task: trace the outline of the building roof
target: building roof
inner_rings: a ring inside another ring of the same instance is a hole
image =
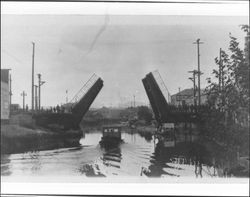
[[[192,96],[193,94],[193,88],[189,89],[185,89],[171,96],[184,95],[185,95],[190,96],[188,95]]]
[[[188,96],[193,96],[193,88],[189,88],[191,89],[185,89],[171,96],[178,96],[180,95],[185,96],[183,95]],[[201,95],[204,95],[205,94],[205,90],[203,89],[201,89]]]

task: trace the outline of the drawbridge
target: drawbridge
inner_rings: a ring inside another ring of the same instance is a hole
[[[154,113],[155,118],[159,125],[166,123],[190,122],[196,122],[197,120],[197,112],[195,109],[191,109],[187,107],[179,107],[172,105],[171,104],[171,97],[166,85],[165,84],[159,72],[158,71],[154,71],[147,74],[142,80],[144,87]]]
[[[71,100],[70,102],[64,105],[65,111],[58,112],[54,113],[51,112],[47,113],[42,113],[34,115],[35,120],[37,125],[50,128],[57,128],[66,130],[69,129],[74,129],[78,128],[81,121],[83,117],[86,113],[102,88],[103,86],[103,80],[95,74],[93,74],[90,78],[82,87]]]

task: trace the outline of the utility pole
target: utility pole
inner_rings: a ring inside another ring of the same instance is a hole
[[[200,74],[201,76],[200,67],[200,56],[199,45],[204,43],[199,41],[201,40],[199,39],[197,39],[196,42],[195,42],[192,44],[197,44],[197,48],[198,58],[198,104],[200,107],[201,102],[200,87]]]
[[[38,74],[38,109],[40,112],[40,101],[41,89],[40,91],[41,87],[41,74]]]
[[[68,103],[68,90],[66,90],[66,103]]]
[[[32,42],[33,49],[32,54],[32,82],[31,89],[32,89],[31,93],[31,97],[32,103],[31,102],[32,113],[34,110],[34,63],[35,49],[35,44],[36,43]]]
[[[41,81],[41,74],[38,74],[38,109],[40,112],[41,106],[41,87],[45,82],[46,81]]]
[[[35,111],[37,111],[38,107],[38,103],[37,90],[38,86],[36,85],[34,85],[35,91]]]
[[[11,111],[12,98],[12,94],[13,96],[12,91],[12,82],[11,73],[10,75],[9,82],[10,86],[9,84],[10,91],[9,89],[10,103],[10,109]]]
[[[24,90],[21,94],[21,95],[23,98],[23,111],[25,111],[25,96],[27,96],[27,95]]]
[[[196,76],[198,73],[198,71],[196,70],[192,70],[194,71],[190,71],[188,72],[193,74],[193,77],[188,78],[192,81],[193,81],[193,92],[194,104],[196,107]]]
[[[181,96],[180,94],[176,96],[178,96],[179,105],[181,105],[181,98],[180,100]],[[181,87],[178,87],[178,93],[182,92],[181,91]]]
[[[134,109],[135,107],[135,95],[133,95],[134,99]]]

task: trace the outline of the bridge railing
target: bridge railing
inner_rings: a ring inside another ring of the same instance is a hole
[[[217,110],[213,109],[208,105],[204,105],[206,104],[198,106],[192,105],[178,105],[180,106],[172,105],[168,105],[168,111],[173,113],[191,113],[204,112],[208,112],[215,111]]]
[[[90,78],[82,87],[71,100],[69,103],[72,103],[72,109],[80,100],[80,99],[84,97],[84,96],[88,91],[95,83],[98,79],[99,77],[95,74],[93,74]]]

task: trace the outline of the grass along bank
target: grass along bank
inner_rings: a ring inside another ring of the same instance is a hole
[[[39,128],[29,128],[16,124],[10,124],[8,125],[1,125],[1,154],[5,154],[18,153],[30,151],[47,150],[57,148],[77,146],[79,145],[79,141],[83,133],[79,130],[71,130],[63,132],[58,132],[46,130]]]

